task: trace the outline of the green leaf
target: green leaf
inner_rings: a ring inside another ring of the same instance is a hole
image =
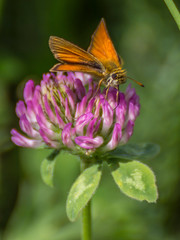
[[[59,154],[59,150],[54,150],[49,156],[42,161],[41,166],[41,176],[43,180],[48,186],[52,187],[54,186],[53,184],[53,180],[54,168],[56,160],[56,156]]]
[[[118,158],[132,160],[137,160],[135,159],[142,160],[147,160],[154,157],[159,153],[160,149],[159,145],[151,143],[145,143],[143,144],[127,144],[123,146],[121,146],[110,152],[108,158]]]
[[[145,200],[148,202],[156,202],[158,196],[157,189],[155,182],[155,178],[154,174],[150,168],[148,166],[137,161],[133,161],[125,163],[120,163],[116,161],[111,163],[111,172],[114,179],[116,183],[122,192],[128,196],[135,199],[140,201]]]
[[[66,209],[68,218],[72,221],[75,221],[79,213],[85,206],[92,197],[92,196],[95,192],[99,184],[101,177],[101,167],[99,164],[95,164],[84,170],[74,183],[71,188],[67,199]]]

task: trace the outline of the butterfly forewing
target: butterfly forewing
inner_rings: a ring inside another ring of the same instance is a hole
[[[94,68],[94,72],[97,68],[98,71],[104,71],[104,68],[100,61],[98,60],[91,54],[75,45],[61,38],[55,37],[56,36],[51,36],[49,40],[49,44],[50,48],[56,59],[62,63],[77,64],[78,64]],[[75,69],[75,64],[74,67]]]
[[[97,28],[92,37],[92,40],[88,49],[89,54],[90,53],[98,59],[104,66],[107,70],[111,71],[115,68],[121,68],[120,60],[112,42],[108,33],[104,19],[101,19],[100,23]]]

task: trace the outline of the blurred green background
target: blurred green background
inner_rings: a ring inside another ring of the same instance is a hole
[[[49,50],[48,41],[50,35],[55,35],[65,38],[87,50],[91,36],[102,16],[105,18],[111,37],[118,52],[123,57],[128,75],[145,84],[145,89],[131,82],[140,96],[141,106],[141,113],[136,122],[135,129],[131,142],[153,142],[159,144],[161,148],[160,154],[154,159],[146,162],[156,173],[159,192],[159,198],[156,204],[150,204],[133,200],[123,195],[115,185],[108,169],[104,168],[104,174],[99,188],[93,200],[93,224],[94,240],[180,240],[180,222],[179,218],[180,208],[180,96],[180,35],[178,29],[163,0],[136,0],[93,0],[89,1],[79,0],[56,0],[52,1],[34,0],[29,1],[17,0],[0,0],[0,128],[0,233],[3,240],[80,240],[80,219],[74,223],[70,223],[66,217],[65,208],[67,194],[72,184],[79,172],[79,161],[68,154],[59,156],[55,172],[55,189],[50,189],[42,182],[39,169],[42,159],[51,153],[47,150],[34,150],[24,149],[14,146],[10,141],[10,129],[14,127],[18,128],[18,120],[15,114],[15,105],[18,99],[22,99],[22,93],[25,82],[29,79],[34,79],[38,84],[44,72],[48,72],[56,61]],[[175,3],[180,7],[180,1]]]

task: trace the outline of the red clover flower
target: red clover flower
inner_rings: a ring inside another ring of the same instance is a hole
[[[128,86],[125,93],[119,92],[118,104],[116,100],[116,89],[111,87],[105,100],[105,90],[101,92],[100,90],[96,93],[97,86],[89,75],[81,73],[75,73],[69,72],[65,74],[61,72],[56,75],[52,73],[44,74],[40,85],[35,86],[34,82],[30,79],[26,84],[24,90],[24,101],[19,101],[16,106],[16,113],[19,118],[19,124],[23,133],[19,133],[16,129],[11,129],[12,140],[17,146],[33,148],[44,147],[59,149],[68,149],[77,153],[90,155],[97,151],[103,152],[112,150],[119,145],[126,144],[133,132],[134,123],[139,113],[140,108],[139,99],[134,88],[131,88],[131,85]]]

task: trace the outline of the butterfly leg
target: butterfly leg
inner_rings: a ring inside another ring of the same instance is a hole
[[[119,85],[115,88],[117,89],[116,96],[116,102],[117,104],[114,110],[117,108],[120,103],[120,101],[118,101],[119,97]]]
[[[119,85],[115,88],[117,89],[116,96],[116,103],[117,101],[119,105],[118,99],[119,97]]]
[[[109,90],[110,86],[110,85],[106,88],[106,92],[105,99],[107,100]]]
[[[99,81],[97,89],[95,95],[97,94],[104,79],[103,77],[102,79],[99,80],[101,81]]]

